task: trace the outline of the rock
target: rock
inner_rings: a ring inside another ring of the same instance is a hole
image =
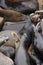
[[[26,15],[25,17],[25,15],[15,11],[11,10],[6,10],[2,9],[1,11],[0,9],[0,16],[4,17],[6,21],[10,21],[17,22],[25,20],[27,17]]]
[[[0,52],[0,65],[14,65],[13,61],[9,58]]]
[[[0,17],[0,32],[2,30],[4,23],[4,18],[2,17]]]
[[[5,55],[11,58],[12,59],[14,59],[15,55],[16,48],[15,50],[13,47],[5,46],[4,45],[0,47],[0,52],[1,52]]]
[[[17,34],[15,33],[17,32],[11,31],[7,31],[9,30],[0,32],[0,34],[3,38],[4,35],[4,37],[8,37],[8,40],[3,44],[6,46],[15,47],[13,48],[18,48],[18,44],[19,38]]]

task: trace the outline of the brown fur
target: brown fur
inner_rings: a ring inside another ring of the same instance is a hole
[[[17,22],[25,20],[27,16],[18,12],[12,10],[8,10],[0,9],[0,16],[4,17],[6,21],[12,21]]]

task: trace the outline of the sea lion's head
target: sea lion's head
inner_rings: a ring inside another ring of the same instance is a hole
[[[40,23],[40,15],[38,14],[33,13],[29,15],[31,16],[30,17],[33,24],[34,22],[35,26],[39,21]]]

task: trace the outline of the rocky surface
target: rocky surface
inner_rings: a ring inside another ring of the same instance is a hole
[[[13,61],[9,58],[0,52],[0,65],[14,65]]]

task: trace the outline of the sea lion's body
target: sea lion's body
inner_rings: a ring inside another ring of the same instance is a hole
[[[26,21],[29,23],[26,23],[25,27],[22,31],[23,35],[20,40],[19,44],[20,44],[18,49],[16,53],[15,59],[16,65],[32,65],[30,63],[30,59],[33,60],[33,59],[30,58],[28,53],[27,54],[28,49],[31,44],[33,39],[32,40],[33,34],[32,36],[33,32],[32,24],[30,20],[30,19]],[[32,60],[33,63],[34,65],[34,62]]]
[[[1,9],[0,12],[0,16],[4,17],[6,21],[12,21],[17,22],[25,20],[27,17],[24,15],[18,12],[11,10],[7,10]]]
[[[36,54],[36,55],[41,61],[42,63],[43,61],[43,22],[42,21],[40,22],[36,25],[35,34],[33,48],[34,46],[34,50]]]

